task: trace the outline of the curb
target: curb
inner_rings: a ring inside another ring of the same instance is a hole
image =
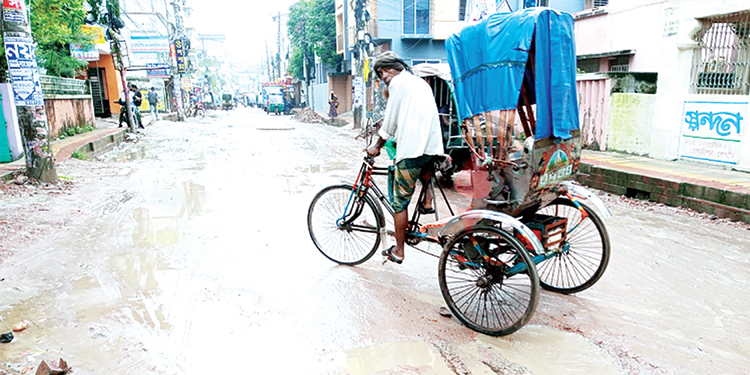
[[[611,168],[582,161],[579,168],[578,181],[587,186],[614,194],[661,203],[671,206],[689,208],[699,212],[715,215],[720,218],[750,223],[750,189],[720,183],[701,181],[682,181],[668,175],[659,175],[653,172],[650,176],[641,171],[629,171]]]

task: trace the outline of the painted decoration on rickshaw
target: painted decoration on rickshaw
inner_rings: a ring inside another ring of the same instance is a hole
[[[745,125],[747,121],[748,102],[704,101],[685,101],[683,113],[679,149],[679,157],[684,158],[729,164],[737,164],[742,150],[742,141]]]
[[[541,149],[535,149],[534,155],[532,160],[538,172],[533,175],[530,188],[536,190],[557,184],[562,181],[568,180],[574,177],[578,169],[580,160],[580,147],[578,147],[578,136],[571,139],[545,147],[537,145]]]

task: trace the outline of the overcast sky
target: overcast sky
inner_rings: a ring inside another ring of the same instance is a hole
[[[265,41],[268,40],[268,47],[275,51],[278,26],[271,18],[279,12],[288,13],[289,7],[297,0],[192,0],[193,9],[192,22],[198,34],[226,34],[226,39],[223,46],[231,51],[234,60],[241,60],[250,64],[260,63],[266,51]],[[281,27],[282,36],[286,34],[286,26],[283,21]]]

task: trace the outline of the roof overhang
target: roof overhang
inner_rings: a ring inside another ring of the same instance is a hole
[[[607,52],[593,54],[583,55],[578,55],[577,58],[578,60],[587,59],[594,59],[606,57],[614,57],[619,56],[634,55],[636,51],[631,49],[632,50],[623,50]]]

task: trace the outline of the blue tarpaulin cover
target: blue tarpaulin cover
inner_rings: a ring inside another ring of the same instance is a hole
[[[579,121],[576,88],[576,59],[574,41],[574,21],[571,15],[546,8],[529,8],[522,11],[510,13],[497,13],[478,23],[466,27],[459,33],[452,35],[445,44],[461,120],[492,110],[509,110],[517,108],[532,41],[535,34],[534,86],[529,95],[531,102],[537,105],[536,139],[552,137],[567,139],[571,137],[571,131],[579,128]]]

